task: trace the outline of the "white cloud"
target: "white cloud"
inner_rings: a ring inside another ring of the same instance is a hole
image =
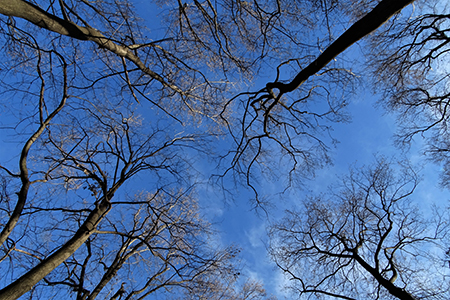
[[[261,221],[261,223],[257,225],[252,227],[249,231],[245,231],[245,234],[248,239],[248,241],[253,248],[264,247],[265,247],[264,242],[264,240],[267,240],[266,223],[267,222]]]

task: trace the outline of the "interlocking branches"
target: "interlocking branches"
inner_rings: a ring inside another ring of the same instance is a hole
[[[198,277],[207,278],[216,275],[236,272],[232,264],[232,259],[236,253],[236,249],[228,248],[221,250],[214,248],[206,242],[206,237],[210,237],[211,231],[208,224],[200,218],[197,204],[190,191],[178,191],[173,193],[161,189],[153,195],[143,193],[122,201],[112,202],[114,212],[110,213],[85,244],[88,251],[76,253],[65,261],[65,265],[46,278],[46,283],[57,288],[70,287],[69,293],[76,293],[79,299],[90,299],[103,298],[114,293],[118,286],[122,299],[143,299],[164,289],[178,287],[193,288]],[[210,284],[207,279],[204,284]]]
[[[397,113],[399,120],[400,128],[397,138],[398,144],[408,146],[415,136],[425,137],[428,147],[427,151],[435,161],[447,164],[448,158],[449,114],[448,110],[450,95],[450,91],[448,83],[449,75],[448,61],[450,46],[450,38],[449,33],[450,15],[447,8],[439,8],[439,13],[428,13],[405,20],[401,20],[389,29],[371,38],[371,46],[377,49],[371,66],[375,72],[376,81],[384,87],[386,97],[380,101],[388,110]],[[448,184],[449,173],[446,167],[443,176],[443,184]]]
[[[39,97],[30,97],[38,103],[31,110],[30,123],[25,128],[25,132],[30,131],[20,158],[21,169],[10,188],[28,189],[23,198],[18,192],[20,211],[11,207],[12,200],[2,201],[1,207],[13,225],[3,244],[2,267],[12,277],[0,293],[2,299],[15,299],[29,290],[50,287],[47,291],[59,291],[63,294],[68,290],[75,291],[80,299],[94,299],[106,289],[110,292],[115,289],[113,278],[128,277],[137,271],[121,275],[120,270],[145,253],[153,256],[145,259],[152,263],[161,259],[164,263],[144,286],[127,285],[124,289],[131,295],[154,293],[168,286],[182,287],[201,273],[225,271],[219,263],[229,260],[232,249],[211,249],[207,251],[206,226],[198,216],[193,202],[185,202],[192,199],[193,195],[171,195],[168,190],[173,187],[180,189],[195,185],[190,176],[195,173],[184,150],[205,149],[207,139],[204,134],[178,132],[177,124],[163,124],[145,122],[128,107],[119,105],[122,101],[121,97],[111,97],[102,102],[88,101],[70,94],[74,90],[66,76],[60,84],[54,80],[59,71],[64,73],[68,67],[63,60],[52,59],[54,53],[42,51],[41,55],[54,64],[45,65],[40,59],[35,59],[42,68],[41,80],[20,95],[33,94],[36,90]],[[146,182],[141,186],[155,191],[158,201],[150,199],[139,201],[118,201],[123,194],[120,190],[139,174],[145,174]],[[106,267],[103,273],[94,273],[93,269],[94,261]],[[116,226],[123,217],[124,223],[134,219],[133,226],[124,225],[121,230]],[[58,103],[51,97],[52,93],[61,93],[62,101]],[[121,206],[130,207],[129,215],[121,215]],[[16,174],[12,170],[3,168],[5,176]],[[110,234],[116,238],[103,239],[97,236]],[[111,261],[107,253],[117,253],[116,258]],[[86,249],[85,254],[78,254],[77,249]],[[47,285],[37,285],[44,277]],[[93,289],[92,284],[100,277],[102,278]],[[50,91],[43,88],[45,82]],[[121,243],[111,241],[117,238]],[[27,263],[17,265],[21,260]],[[165,196],[158,195],[165,191]]]
[[[299,59],[290,59],[278,66],[276,79],[272,82],[268,82],[265,87],[256,92],[242,93],[228,101],[221,115],[227,124],[236,144],[236,150],[232,152],[232,167],[246,177],[247,184],[257,193],[251,178],[253,167],[257,164],[264,165],[263,152],[274,157],[286,157],[292,167],[288,167],[290,176],[299,170],[304,174],[313,173],[315,168],[328,162],[327,147],[318,133],[329,130],[327,126],[322,123],[323,119],[335,121],[344,121],[340,111],[346,105],[346,101],[330,101],[330,92],[327,87],[319,85],[306,85],[308,79],[315,75],[326,75],[333,73],[340,75],[342,83],[347,80],[346,76],[353,75],[350,70],[333,68],[325,69],[330,62],[346,49],[375,30],[406,6],[413,0],[393,1],[382,1],[363,17],[355,23],[333,42],[315,59],[302,67]],[[281,67],[291,62],[297,62],[301,70],[295,77],[286,83],[280,80]],[[319,112],[313,110],[308,102],[312,102],[311,97],[319,90],[323,91],[319,98],[325,96],[327,100],[322,102],[326,108]],[[240,122],[239,127],[234,127],[227,118],[229,114],[227,110],[243,112],[237,118]],[[304,95],[298,96],[293,92],[300,92]],[[286,165],[286,161],[280,160],[280,164]]]
[[[418,183],[418,176],[408,165],[396,173],[389,163],[380,158],[376,164],[359,171],[352,171],[350,176],[344,178],[341,187],[334,188],[327,194],[305,200],[302,209],[289,211],[281,222],[273,226],[271,232],[272,242],[271,253],[278,266],[293,280],[292,289],[302,295],[312,294],[320,298],[364,299],[420,299],[430,297],[441,299],[448,297],[449,290],[444,282],[449,271],[438,262],[443,259],[444,250],[446,246],[444,240],[448,232],[448,225],[443,213],[437,213],[435,219],[430,221],[424,219],[409,200]]]

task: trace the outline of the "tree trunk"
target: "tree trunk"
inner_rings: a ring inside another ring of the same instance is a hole
[[[29,2],[22,0],[0,0],[0,14],[13,17],[18,17],[26,20],[40,27],[56,33],[74,38],[80,40],[88,40],[94,42],[102,48],[109,50],[117,55],[130,61],[136,65],[139,69],[159,82],[165,87],[169,88],[178,93],[183,94],[183,91],[177,86],[168,82],[158,74],[146,67],[139,57],[132,52],[127,46],[120,45],[115,43],[110,39],[106,37],[98,30],[88,26],[86,27],[78,25],[69,20],[62,19],[43,10],[39,7]]]
[[[279,82],[268,83],[266,87],[270,90],[276,88],[281,93],[291,92],[296,89],[302,84],[311,76],[315,74],[323,68],[333,59],[342,52],[365,36],[369,34],[378,28],[394,15],[413,2],[415,0],[382,0],[372,11],[356,22],[336,40],[320,55],[311,63],[305,68],[297,74],[295,78],[290,83],[286,84]]]
[[[73,254],[79,247],[85,243],[95,230],[97,225],[108,212],[110,208],[109,197],[105,197],[89,215],[81,227],[77,231],[72,238],[67,241],[63,246],[56,251],[18,279],[0,291],[0,299],[5,300],[13,300],[18,298],[30,290],[41,280]],[[116,186],[107,193],[111,196],[120,187],[116,185]]]
[[[384,278],[376,269],[372,267],[364,260],[358,255],[354,253],[354,257],[357,262],[367,271],[371,274],[378,283],[382,286],[392,295],[397,298],[401,300],[417,300],[412,295],[403,289],[396,286],[390,281]]]

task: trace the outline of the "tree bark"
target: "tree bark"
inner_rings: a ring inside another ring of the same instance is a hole
[[[403,289],[396,286],[390,281],[384,278],[376,269],[371,266],[363,259],[357,254],[354,254],[354,257],[357,262],[367,271],[371,274],[378,283],[382,286],[392,295],[397,298],[401,300],[417,300],[413,296]]]
[[[134,63],[139,69],[159,82],[164,86],[173,90],[178,93],[183,94],[183,91],[177,86],[168,82],[162,77],[148,68],[144,64],[128,47],[114,43],[112,40],[106,37],[99,31],[96,28],[80,26],[68,20],[62,19],[45,11],[39,7],[29,2],[22,0],[0,0],[0,14],[13,17],[18,17],[26,20],[40,27],[56,33],[74,38],[80,40],[91,41],[95,43],[100,47],[108,50],[114,53],[120,57],[124,58]]]
[[[7,223],[3,229],[0,234],[0,245],[2,245],[7,239],[15,227],[18,222],[27,201],[28,191],[31,185],[31,182],[29,178],[29,173],[27,165],[28,154],[31,148],[34,143],[41,135],[50,123],[53,118],[62,110],[65,105],[67,98],[65,94],[59,105],[46,119],[40,126],[32,136],[28,139],[23,148],[21,154],[19,162],[20,175],[19,176],[22,182],[22,186],[18,194],[18,200],[16,204],[15,208],[9,219]]]
[[[72,238],[67,241],[63,246],[56,251],[18,279],[0,291],[0,299],[5,300],[13,300],[18,298],[30,290],[41,280],[73,254],[79,247],[85,243],[95,230],[97,225],[109,211],[111,206],[109,200],[121,184],[117,185],[109,190],[108,195],[101,200],[95,209],[91,212],[82,225],[77,231]]]
[[[369,13],[355,23],[348,29],[336,40],[320,55],[311,63],[305,68],[297,74],[295,78],[291,82],[286,84],[279,82],[268,83],[266,87],[270,91],[277,88],[281,94],[291,92],[303,84],[309,77],[314,75],[327,65],[331,60],[355,43],[378,28],[394,15],[413,2],[415,0],[382,0],[379,4],[372,9]]]

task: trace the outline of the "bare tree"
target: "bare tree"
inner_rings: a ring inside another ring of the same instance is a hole
[[[335,298],[346,299],[448,299],[450,291],[448,284],[449,269],[444,263],[448,229],[448,212],[435,210],[431,218],[424,218],[410,199],[418,183],[418,176],[409,166],[403,166],[400,171],[383,159],[379,159],[374,165],[358,170],[353,170],[349,176],[343,179],[341,186],[332,188],[329,193],[303,201],[301,208],[286,212],[284,219],[271,228],[271,254],[276,263],[292,281],[291,289],[300,295],[311,296],[321,299]]]
[[[13,165],[10,158],[2,158],[2,175],[6,182],[1,199],[2,288],[0,295],[1,299],[14,299],[31,290],[30,296],[75,294],[77,299],[112,298],[143,298],[152,293],[194,285],[197,277],[216,272],[233,273],[234,248],[216,249],[211,243],[209,227],[198,214],[193,187],[198,183],[194,155],[211,150],[210,143],[217,135],[217,114],[227,90],[227,80],[213,80],[209,77],[196,68],[206,61],[211,65],[247,72],[248,63],[230,51],[218,52],[209,48],[201,38],[189,42],[192,35],[207,28],[214,28],[210,36],[220,31],[215,24],[191,27],[189,38],[175,35],[147,41],[132,6],[127,2],[60,1],[55,3],[18,1],[2,1],[0,5],[1,23],[2,52],[6,57],[1,66],[2,105],[9,114],[3,121],[5,131],[20,148],[19,168]],[[148,100],[152,105],[136,109],[141,100]],[[212,8],[202,15],[208,16]]]
[[[416,135],[425,138],[427,145],[426,151],[432,159],[443,165],[443,184],[448,185],[449,179],[448,156],[449,144],[448,121],[449,117],[448,108],[450,92],[448,83],[449,69],[445,62],[448,58],[449,49],[449,26],[450,22],[449,13],[450,6],[444,1],[433,1],[431,2],[419,2],[417,11],[409,18],[400,18],[370,38],[369,50],[371,55],[369,68],[373,70],[373,78],[376,88],[383,88],[385,92],[380,102],[389,112],[393,112],[398,116],[400,128],[397,138],[399,145],[408,146]]]
[[[21,180],[5,188],[3,206],[5,225],[3,231],[2,282],[11,282],[0,291],[1,299],[14,299],[33,288],[32,295],[61,295],[75,293],[77,299],[111,298],[118,289],[124,298],[140,298],[168,287],[182,287],[203,273],[222,271],[232,272],[231,260],[235,250],[231,248],[217,249],[207,242],[211,233],[199,214],[192,188],[195,182],[189,178],[196,174],[188,162],[189,155],[183,155],[183,149],[189,147],[192,140],[202,143],[202,136],[194,134],[181,135],[170,125],[148,124],[127,107],[117,105],[124,101],[119,97],[110,97],[99,103],[94,103],[68,95],[69,79],[64,75],[52,88],[62,86],[61,101],[57,102],[44,90],[45,82],[58,72],[66,73],[67,65],[61,56],[52,50],[44,60],[45,51],[37,61],[37,69],[42,71],[36,115],[39,126],[24,143],[20,158],[20,174],[1,166],[8,176]],[[142,187],[132,193],[142,191],[142,195],[127,196],[120,188],[131,189],[125,185],[139,174],[146,174]],[[21,187],[14,210],[8,192],[15,189]],[[123,285],[121,289],[115,287],[120,280]]]
[[[259,174],[258,166],[270,164],[266,159],[268,153],[280,153],[277,165],[288,165],[292,166],[288,171],[289,179],[297,178],[301,175],[310,175],[320,166],[326,165],[330,160],[328,154],[329,142],[324,140],[323,133],[329,134],[329,130],[334,122],[344,122],[348,119],[343,110],[347,104],[346,97],[351,90],[351,83],[355,78],[353,71],[339,63],[330,63],[349,47],[374,31],[412,2],[412,0],[396,1],[384,0],[379,2],[341,34],[337,39],[331,38],[330,42],[317,50],[319,54],[301,56],[302,51],[298,56],[294,54],[287,60],[278,65],[274,80],[258,91],[241,93],[226,103],[223,113],[227,112],[228,107],[234,108],[233,103],[241,101],[239,110],[243,113],[239,116],[241,121],[237,129],[228,124],[236,144],[236,149],[233,153],[232,169],[241,172],[246,179],[247,184],[257,193],[255,182],[251,178],[253,173]],[[288,64],[296,65],[291,71],[294,75],[287,79],[283,78]],[[353,6],[370,3],[374,1],[350,1]],[[331,2],[330,9],[339,1]],[[325,7],[329,1],[320,1]],[[324,16],[328,17],[329,9]],[[314,81],[309,80],[315,75]]]
[[[4,97],[20,99],[17,103],[9,102],[11,114],[5,122],[10,122],[23,145],[20,154],[18,172],[2,162],[1,167],[8,182],[2,195],[2,280],[4,288],[0,291],[2,299],[15,299],[30,290],[35,297],[75,293],[77,299],[93,299],[98,296],[116,298],[120,295],[130,298],[137,298],[166,289],[186,286],[198,276],[210,272],[233,272],[232,260],[234,248],[216,249],[206,241],[211,240],[208,226],[199,215],[192,189],[196,175],[189,152],[196,147],[200,150],[214,134],[197,132],[183,133],[177,123],[146,120],[133,111],[132,98],[126,99],[120,90],[104,90],[114,82],[106,83],[108,76],[95,82],[76,76],[84,63],[65,59],[67,49],[48,49],[32,35],[11,25],[8,48],[18,59],[10,61],[20,65],[4,70],[11,78],[3,77]],[[126,196],[129,189],[134,189],[133,194],[147,190],[150,194],[137,199]],[[144,178],[133,184],[128,182],[145,174]],[[17,202],[9,195],[17,192]],[[125,285],[116,288],[119,279]],[[20,47],[22,52],[12,52]],[[73,48],[71,52],[76,53],[79,49]]]
[[[70,292],[76,295],[76,299],[112,299],[120,295],[122,299],[144,299],[151,294],[163,293],[167,290],[177,293],[180,287],[189,288],[197,283],[197,276],[212,276],[216,273],[232,274],[237,272],[231,261],[237,252],[234,248],[216,249],[206,241],[211,237],[211,231],[206,223],[199,218],[196,204],[188,193],[169,194],[162,191],[156,195],[140,194],[131,199],[114,203],[120,210],[120,214],[110,214],[85,244],[86,251],[77,253],[65,261],[63,266],[58,268],[43,280],[52,288],[53,295],[64,295]]]
[[[227,167],[246,177],[246,183],[258,193],[251,178],[265,171],[277,171],[273,164],[285,163],[286,158],[294,163],[289,176],[296,170],[305,175],[328,162],[327,145],[317,135],[330,127],[321,120],[344,121],[340,112],[346,101],[335,100],[326,84],[305,83],[307,79],[323,69],[324,82],[337,82],[338,88],[349,83],[354,74],[338,65],[325,68],[334,57],[379,26],[412,1],[382,1],[334,41],[331,34],[316,44],[309,36],[318,19],[327,24],[338,1],[271,2],[267,1],[195,1],[191,3],[152,3],[153,7],[166,13],[164,19],[167,30],[150,38],[130,1],[24,1],[0,0],[0,31],[3,58],[0,63],[2,105],[7,113],[2,127],[19,149],[18,168],[8,159],[2,160],[0,167],[8,183],[3,193],[1,207],[2,280],[5,286],[0,292],[0,298],[13,299],[32,289],[34,293],[57,290],[64,285],[81,299],[108,296],[138,297],[170,285],[186,287],[205,272],[216,272],[229,258],[224,249],[202,253],[203,247],[190,241],[203,241],[190,226],[208,228],[197,218],[189,224],[183,223],[195,210],[184,216],[185,196],[198,181],[193,159],[200,152],[212,157],[215,139],[229,131],[235,144],[230,151],[220,156]],[[113,280],[128,263],[143,252],[144,260],[159,270],[141,285],[125,283],[114,292]],[[232,99],[233,89],[259,71],[262,62],[272,63],[283,61],[278,67],[276,79],[257,93],[244,93]],[[177,233],[174,241],[167,239],[162,252],[155,250],[156,235],[147,227],[164,228],[189,228],[190,234]],[[289,63],[295,64],[297,75],[291,83],[281,81],[282,68]],[[323,110],[309,109],[310,96],[316,94],[327,99]],[[135,185],[148,192],[146,200],[137,200],[127,194],[137,195]],[[130,213],[120,227],[120,210],[126,204]],[[179,223],[168,227],[166,217],[178,219]],[[303,96],[287,96],[300,86]],[[273,151],[284,150],[278,161],[274,160]],[[91,268],[97,264],[105,268],[103,273]],[[169,202],[180,208],[165,209]],[[106,263],[101,256],[112,252]],[[164,266],[169,266],[172,273],[161,271]],[[117,247],[111,247],[109,243],[117,240]],[[324,47],[323,54],[313,58]],[[257,164],[262,172],[254,172]]]

